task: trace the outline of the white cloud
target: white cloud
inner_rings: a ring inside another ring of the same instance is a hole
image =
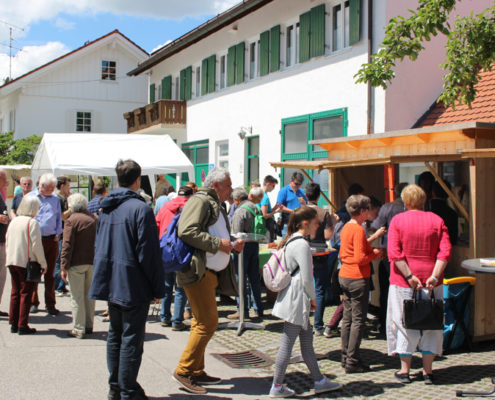
[[[152,53],[158,50],[163,47],[172,42],[172,40],[167,40],[165,43],[158,45],[154,48],[152,49],[150,53]]]
[[[18,52],[16,56],[12,60],[12,78],[14,79],[70,51],[70,49],[60,42],[49,42],[40,46],[25,46],[22,51]],[[0,56],[0,84],[9,74],[9,55],[1,53]]]
[[[75,23],[75,22],[59,17],[55,19],[55,26],[61,30],[70,30],[74,29]]]

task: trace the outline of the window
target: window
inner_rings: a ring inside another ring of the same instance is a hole
[[[336,5],[338,6],[333,7],[332,19],[333,35],[333,44],[332,46],[333,52],[342,48],[342,40],[341,35],[342,29],[341,25],[342,21],[341,14],[341,5]]]
[[[195,97],[199,97],[201,93],[201,69],[202,68],[198,67],[196,69],[196,78],[195,93]]]
[[[221,56],[220,63],[220,88],[222,89],[226,87],[226,56],[224,55],[225,56]]]
[[[101,79],[104,80],[116,80],[116,62],[114,61],[109,61],[103,60],[102,63],[102,74]]]
[[[76,114],[76,132],[91,132],[91,112],[86,112],[78,111]]]
[[[246,185],[250,185],[251,182],[258,181],[258,183],[260,178],[259,173],[259,135],[254,137],[249,137],[248,140],[247,159],[248,165],[247,176],[247,180]]]
[[[9,113],[9,130],[7,131],[11,132],[15,131],[15,110],[11,110]]]
[[[229,146],[228,141],[224,141],[220,142],[217,142],[216,147],[216,165],[222,168],[229,169]]]
[[[360,41],[360,0],[349,0],[347,1],[342,1],[333,7],[331,16],[332,20],[332,51],[336,51],[350,46]]]
[[[180,87],[179,82],[179,77],[176,77],[175,80],[175,100],[179,100],[180,99],[179,90]]]
[[[293,24],[287,27],[286,32],[286,61],[285,65],[290,67],[293,63],[294,57],[293,53],[294,49],[294,37],[295,33]]]
[[[323,112],[299,116],[282,120],[282,142],[281,157],[282,161],[291,160],[308,160],[312,161],[321,159],[328,160],[328,152],[324,150],[318,145],[310,145],[308,141],[315,140],[347,136],[347,108]],[[319,183],[323,191],[328,192],[328,170],[323,170],[319,174],[315,171],[312,172],[312,178],[315,182]],[[287,169],[282,170],[282,177],[283,185],[288,184],[291,174],[297,170]]]
[[[256,42],[252,42],[251,44],[250,42],[249,59],[249,78],[253,80],[256,76]]]

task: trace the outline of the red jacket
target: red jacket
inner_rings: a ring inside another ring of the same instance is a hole
[[[161,238],[163,234],[169,225],[174,216],[183,208],[189,197],[179,196],[165,203],[160,209],[156,217],[156,221],[159,233],[159,238]]]

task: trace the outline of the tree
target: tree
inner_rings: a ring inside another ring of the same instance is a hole
[[[386,28],[384,41],[381,48],[377,54],[372,55],[371,63],[364,64],[355,76],[357,82],[364,82],[376,87],[381,85],[385,90],[396,74],[393,70],[397,60],[403,61],[407,56],[413,62],[424,48],[422,42],[430,40],[432,35],[444,34],[447,38],[446,51],[446,60],[440,67],[448,72],[444,77],[443,92],[438,101],[442,101],[447,106],[451,106],[455,109],[456,102],[470,106],[476,95],[475,85],[480,81],[479,72],[486,70],[490,71],[495,60],[495,6],[490,7],[478,15],[472,15],[465,17],[457,17],[452,28],[448,21],[449,14],[453,10],[457,0],[420,0],[418,10],[409,10],[412,15],[407,18],[400,16],[391,19]]]
[[[40,136],[33,135],[29,137],[17,140],[13,140],[13,132],[0,133],[0,165],[25,164],[31,164],[33,160],[38,146],[41,140]]]

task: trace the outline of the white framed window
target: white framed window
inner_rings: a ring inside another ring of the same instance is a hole
[[[332,51],[337,51],[350,46],[350,10],[349,1],[342,1],[332,7],[331,19],[332,33]]]
[[[201,95],[201,68],[199,65],[197,68],[196,66],[195,79],[195,97],[200,97]]]
[[[180,100],[180,79],[178,75],[175,79],[175,100]]]
[[[256,42],[251,42],[249,46],[249,79],[254,79],[257,75],[257,49]]]
[[[285,67],[290,67],[295,65],[299,63],[299,22],[294,22],[294,23],[287,25],[285,31]]]
[[[83,111],[77,111],[76,114],[76,132],[91,132],[91,120],[92,120],[91,116],[91,112]]]
[[[226,141],[224,141],[216,142],[216,165],[222,168],[224,168],[228,170],[229,166],[229,143],[227,139]]]
[[[226,66],[227,59],[226,55],[222,55],[220,58],[220,89],[222,89],[226,87],[227,65]]]
[[[114,61],[102,60],[101,73],[101,79],[104,80],[111,80],[115,81],[116,79],[116,61]]]

